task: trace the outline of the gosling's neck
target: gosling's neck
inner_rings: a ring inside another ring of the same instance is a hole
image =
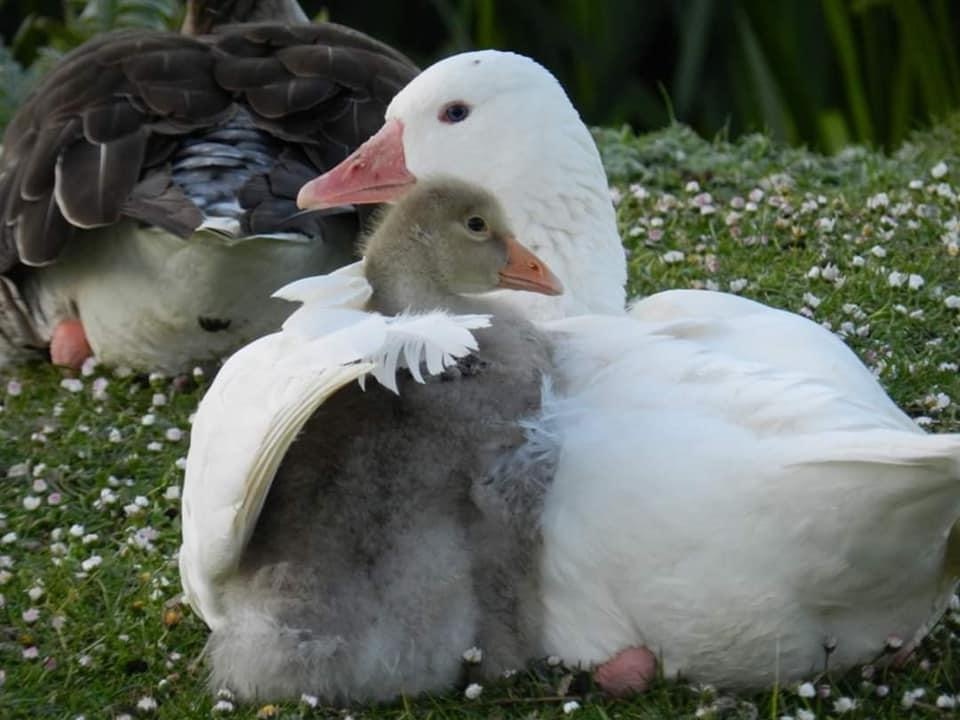
[[[434,261],[422,253],[422,246],[418,247],[416,241],[404,243],[394,242],[387,257],[379,252],[367,255],[366,266],[366,276],[374,292],[369,302],[370,309],[388,315],[396,315],[403,312],[426,312],[441,309],[457,313],[469,311],[470,301],[446,288],[441,282]]]

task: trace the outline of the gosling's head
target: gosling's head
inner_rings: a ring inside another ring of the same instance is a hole
[[[376,232],[368,239],[365,250],[369,270],[375,274],[405,272],[420,278],[421,283],[455,294],[481,293],[499,289],[523,290],[550,295],[562,294],[562,285],[545,263],[517,241],[508,225],[501,205],[491,193],[477,186],[450,178],[438,178],[420,182],[387,212]],[[376,286],[375,277],[370,280]]]

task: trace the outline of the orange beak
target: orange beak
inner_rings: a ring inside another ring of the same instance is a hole
[[[563,286],[561,282],[547,266],[544,262],[516,240],[511,234],[505,237],[507,248],[507,264],[499,271],[500,281],[498,287],[508,289],[522,290],[554,296],[562,294]]]
[[[400,120],[394,119],[388,122],[352,154],[331,170],[302,186],[298,194],[297,201],[298,208],[313,210],[345,205],[387,202],[398,199],[417,180],[406,167],[403,144],[403,125]]]

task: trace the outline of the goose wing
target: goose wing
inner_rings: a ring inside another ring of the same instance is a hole
[[[303,303],[278,332],[260,339],[239,350],[224,364],[198,408],[193,423],[183,496],[183,542],[180,553],[181,577],[187,600],[212,628],[221,618],[218,583],[235,569],[254,530],[277,469],[293,440],[314,411],[339,389],[370,374],[395,391],[397,367],[407,365],[416,380],[423,382],[422,365],[433,375],[478,347],[471,330],[490,324],[488,316],[453,316],[440,312],[390,318],[361,310],[371,293],[359,262],[330,274],[296,281],[277,292],[278,296]]]
[[[344,157],[378,128],[390,97],[416,73],[416,68],[395,50],[353,30],[332,24],[295,26],[266,23],[231,26],[200,38],[146,30],[125,30],[100,36],[68,54],[37,88],[6,128],[0,165],[0,273],[22,264],[45,265],[55,261],[62,249],[82,229],[110,225],[125,216],[159,226],[185,238],[202,224],[210,199],[190,195],[192,189],[204,187],[205,182],[189,183],[188,172],[206,169],[208,175],[226,175],[256,156],[262,168],[230,199],[243,207],[239,225],[247,234],[280,230],[312,230],[294,204],[300,184]],[[211,148],[197,147],[198,133],[224,129]],[[231,121],[242,114],[244,127],[231,128]]]

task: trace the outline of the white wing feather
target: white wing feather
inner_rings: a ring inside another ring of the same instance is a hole
[[[361,260],[341,268],[326,275],[307,277],[291,282],[275,292],[273,297],[295,302],[302,302],[304,306],[290,317],[296,316],[304,310],[307,314],[319,308],[331,308],[335,307],[361,309],[372,295],[372,289],[364,276],[365,262]]]
[[[441,311],[419,315],[403,315],[386,319],[388,325],[385,342],[376,352],[364,357],[375,365],[372,375],[385,387],[397,394],[396,374],[398,367],[407,367],[417,382],[424,382],[420,367],[425,364],[428,375],[436,375],[462,357],[477,349],[477,342],[470,330],[488,327],[490,323],[490,315],[450,315]]]
[[[424,382],[422,367],[434,375],[478,347],[471,330],[489,326],[489,315],[453,316],[443,312],[387,317],[361,310],[373,292],[363,274],[362,261],[325,276],[303,278],[280,289],[274,296],[304,304],[289,317],[280,332],[261,338],[241,349],[225,363],[199,406],[193,422],[183,495],[183,542],[180,553],[181,578],[187,601],[213,629],[225,620],[219,592],[220,583],[235,570],[255,528],[274,477],[291,443],[314,412],[339,389],[372,373],[383,386],[397,393],[396,371],[406,365],[417,382]]]

